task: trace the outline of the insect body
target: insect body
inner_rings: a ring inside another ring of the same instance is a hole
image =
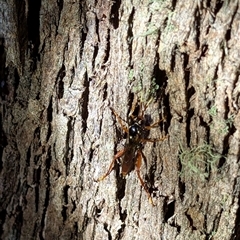
[[[129,114],[128,123],[126,127],[126,122],[117,114],[113,108],[111,109],[116,118],[120,124],[124,132],[127,133],[127,137],[125,147],[121,150],[117,152],[112,161],[107,172],[101,177],[96,181],[101,181],[105,179],[109,175],[113,169],[115,162],[118,158],[122,157],[121,168],[122,166],[122,176],[124,177],[135,167],[136,172],[141,184],[145,190],[148,196],[149,201],[153,205],[152,197],[151,196],[140,174],[140,170],[142,163],[143,154],[142,151],[145,142],[154,142],[164,140],[166,137],[159,139],[153,139],[147,138],[147,134],[151,128],[158,126],[159,122],[157,122],[151,125],[147,125],[145,118],[144,113],[147,107],[142,104],[138,104],[137,98],[135,96],[132,107]],[[137,113],[135,116],[136,109],[138,109]]]
[[[128,131],[128,135],[124,150],[124,154],[122,162],[122,174],[124,178],[133,168],[135,163],[136,153],[141,150],[142,146],[141,139],[142,132],[143,132],[140,126],[136,124],[135,124],[131,126],[130,127]]]

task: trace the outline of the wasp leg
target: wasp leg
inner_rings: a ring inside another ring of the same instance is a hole
[[[168,136],[167,134],[166,136],[165,136],[161,138],[151,139],[152,138],[143,139],[139,140],[142,142],[140,143],[152,142],[152,143],[165,140]]]
[[[149,129],[154,128],[158,126],[160,122],[164,121],[165,119],[164,118],[159,121],[154,123],[149,126],[147,126],[143,127],[147,130],[151,130]]]
[[[128,129],[124,123],[122,122],[125,122],[116,112],[111,106],[110,108],[111,110],[115,116],[117,120],[121,126],[121,128],[122,128],[124,132],[128,133]]]
[[[134,100],[133,98],[132,106],[131,108],[128,116],[133,119],[137,116],[133,116],[133,114],[135,110],[138,103],[138,99],[137,95],[134,95]],[[137,118],[141,120],[145,119],[144,118],[144,113],[146,110],[148,106],[148,104],[144,105],[142,104],[144,103],[139,103],[139,109],[140,107]]]
[[[97,179],[97,182],[104,180],[111,172],[113,169],[115,161],[119,158],[124,154],[126,150],[125,149],[121,149],[123,150],[118,151],[114,157],[111,163],[107,172],[102,176]]]
[[[128,116],[132,118],[133,120],[134,116],[133,118],[133,113],[135,110],[138,100],[137,96],[135,94],[134,97],[130,111]]]
[[[135,165],[136,170],[138,178],[139,179],[141,184],[148,196],[149,202],[154,206],[152,198],[142,178],[140,174],[140,170],[142,163],[142,154],[141,150],[138,150],[137,155],[137,159]]]
[[[144,114],[149,105],[153,99],[151,98],[148,102],[144,104],[142,102],[141,106],[141,110],[142,114],[141,115],[141,119],[145,118],[144,117]]]

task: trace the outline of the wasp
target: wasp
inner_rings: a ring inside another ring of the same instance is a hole
[[[140,172],[142,161],[144,155],[142,150],[146,142],[151,142],[153,143],[158,141],[162,141],[168,136],[158,139],[152,139],[147,137],[151,128],[157,127],[162,120],[152,124],[149,124],[145,112],[149,104],[144,104],[138,101],[138,98],[134,96],[133,103],[129,113],[127,121],[123,120],[117,113],[114,109],[110,107],[113,114],[114,114],[122,129],[127,136],[124,148],[116,153],[106,173],[102,176],[97,179],[98,182],[104,180],[112,171],[114,167],[116,159],[122,158],[121,165],[121,173],[124,178],[127,174],[135,168],[137,175],[141,185],[144,189],[148,197],[150,204],[154,205],[151,195],[142,178]]]

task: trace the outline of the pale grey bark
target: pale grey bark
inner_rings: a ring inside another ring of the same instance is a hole
[[[239,223],[239,68],[240,61],[239,44],[239,1],[134,1],[66,1],[40,0],[32,2],[24,1],[1,0],[0,5],[0,52],[1,98],[0,187],[1,239],[236,239],[240,238]],[[143,149],[148,164],[142,166],[142,174],[153,197],[155,207],[150,206],[146,194],[140,185],[135,172],[131,172],[126,180],[121,179],[118,165],[108,178],[100,183],[93,181],[106,172],[114,155],[124,144],[123,134],[109,107],[113,107],[124,120],[131,105],[130,96],[134,91],[144,102],[147,96],[155,96],[147,111],[153,121],[165,118],[158,128],[151,131],[150,137],[168,136],[167,140],[153,144],[147,143]]]

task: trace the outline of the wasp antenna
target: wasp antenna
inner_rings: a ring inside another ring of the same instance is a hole
[[[132,116],[136,108],[136,107],[138,100],[137,95],[135,94],[133,99],[132,104],[130,111],[128,115],[130,118]]]

